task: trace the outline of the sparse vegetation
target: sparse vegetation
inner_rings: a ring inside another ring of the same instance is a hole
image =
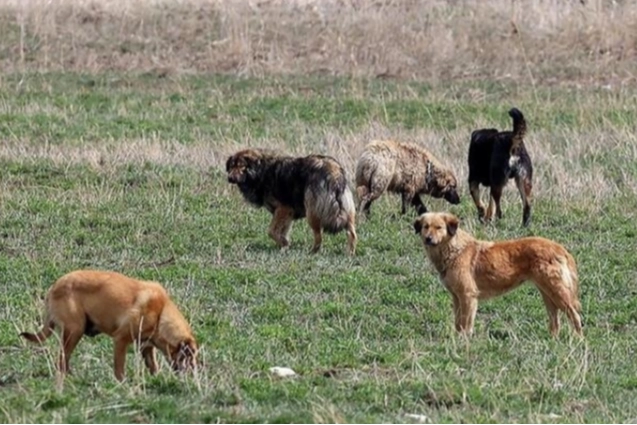
[[[280,2],[157,2],[148,7],[126,2],[2,2],[0,37],[0,156],[0,253],[0,416],[3,422],[411,422],[407,414],[422,414],[431,422],[630,422],[637,417],[634,351],[637,183],[637,142],[635,134],[634,43],[637,7],[629,2],[470,2],[302,3]],[[540,295],[530,286],[479,306],[476,335],[468,342],[454,335],[450,302],[411,228],[413,216],[395,217],[397,200],[389,196],[380,199],[370,220],[359,224],[358,256],[344,258],[345,234],[326,237],[322,254],[310,255],[311,233],[302,222],[293,226],[291,251],[280,254],[266,234],[269,214],[249,207],[226,181],[223,165],[228,154],[243,146],[267,146],[295,153],[319,152],[336,156],[352,174],[357,156],[369,139],[391,137],[422,143],[455,170],[461,183],[466,181],[466,156],[470,131],[483,125],[510,129],[509,107],[520,107],[529,121],[527,144],[537,170],[533,222],[529,230],[519,228],[520,202],[514,189],[505,192],[503,221],[494,226],[480,226],[464,183],[459,207],[428,199],[430,209],[454,211],[477,237],[496,239],[535,234],[558,240],[574,254],[580,270],[585,340],[576,339],[565,326],[558,341],[550,338]],[[20,330],[34,330],[40,323],[41,297],[56,278],[73,268],[107,268],[164,283],[189,319],[203,347],[203,367],[193,379],[176,378],[165,368],[153,378],[129,354],[129,381],[120,386],[112,377],[112,347],[109,338],[83,339],[71,363],[75,373],[60,386],[53,371],[57,345],[34,348],[17,339]],[[286,380],[268,375],[269,366],[291,366],[300,376]]]

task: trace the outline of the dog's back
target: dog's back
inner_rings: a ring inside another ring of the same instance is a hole
[[[469,182],[478,182],[485,186],[490,186],[490,165],[493,154],[494,147],[497,137],[500,132],[496,129],[482,129],[472,132],[468,157],[469,173]]]
[[[88,270],[78,270],[67,274],[59,278],[50,289],[46,298],[46,318],[44,328],[38,335],[23,333],[23,337],[34,342],[41,342],[49,336],[54,327],[64,328],[73,324],[77,325],[82,324],[85,335],[94,336],[100,333],[111,335],[128,322],[139,320],[142,314],[146,314],[144,327],[152,325],[150,318],[157,320],[168,297],[163,287],[157,283],[140,281],[115,272]],[[133,327],[140,324],[130,322]]]

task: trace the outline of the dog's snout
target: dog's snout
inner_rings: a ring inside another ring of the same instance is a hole
[[[428,245],[433,245],[433,240],[431,236],[426,236],[425,239],[425,243]]]
[[[454,191],[452,192],[447,193],[445,197],[448,202],[454,205],[456,205],[460,203],[460,199],[458,193]]]

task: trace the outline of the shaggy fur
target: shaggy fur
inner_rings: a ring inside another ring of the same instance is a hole
[[[552,335],[557,336],[560,326],[558,310],[564,311],[577,334],[582,334],[582,327],[579,312],[581,308],[578,298],[578,277],[575,260],[563,246],[553,241],[538,237],[529,237],[513,240],[493,242],[477,240],[467,233],[458,228],[459,222],[457,217],[448,213],[428,213],[419,217],[414,223],[415,232],[421,237],[428,257],[438,272],[443,283],[452,296],[456,331],[471,334],[479,300],[501,295],[517,287],[527,280],[532,281],[540,291],[549,317],[549,328]]]
[[[471,136],[468,159],[469,169],[469,183],[471,195],[478,210],[479,218],[486,221],[491,220],[495,208],[495,213],[498,219],[502,217],[500,202],[503,190],[510,179],[514,178],[523,203],[523,226],[529,226],[531,215],[531,198],[533,169],[531,159],[525,147],[523,139],[527,129],[526,122],[522,113],[518,109],[514,108],[508,111],[513,120],[513,131],[507,131],[501,132],[495,129],[483,129],[474,131]],[[480,184],[490,188],[490,198],[489,207],[486,212],[480,198]]]
[[[273,216],[268,235],[282,248],[286,248],[290,245],[289,234],[293,220],[305,217],[314,233],[314,244],[311,252],[318,252],[322,243],[322,232],[335,233],[346,230],[348,238],[348,252],[353,255],[355,251],[357,238],[355,228],[355,207],[352,194],[348,186],[345,170],[334,158],[320,155],[311,155],[304,157],[296,157],[282,156],[270,151],[257,149],[247,149],[236,153],[228,158],[226,165],[229,182],[237,185],[246,200],[257,207],[265,207]]]
[[[453,172],[443,166],[425,149],[415,144],[392,141],[374,141],[368,144],[358,161],[356,169],[356,179],[357,193],[359,200],[359,210],[368,216],[371,204],[386,191],[402,194],[402,214],[406,213],[408,206],[412,205],[420,215],[427,210],[419,195],[426,194],[436,198],[443,198],[452,204],[458,204],[460,200],[457,190],[457,181]]]
[[[49,290],[46,299],[46,311],[43,329],[37,334],[22,332],[21,336],[34,343],[41,343],[51,336],[55,327],[60,330],[63,345],[58,364],[59,371],[64,374],[69,371],[69,361],[72,353],[83,335],[93,337],[101,333],[111,336],[114,341],[114,375],[120,381],[124,380],[125,359],[128,346],[137,342],[148,370],[154,374],[158,369],[155,354],[155,347],[169,359],[175,372],[194,368],[197,345],[189,325],[161,285],[155,282],[141,281],[113,272],[86,270],[79,270],[67,274],[58,279]]]

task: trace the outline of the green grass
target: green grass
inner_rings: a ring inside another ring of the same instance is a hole
[[[47,74],[3,77],[0,84],[0,137],[7,146],[0,157],[0,217],[0,419],[7,422],[409,422],[408,413],[424,414],[433,422],[629,422],[637,418],[637,365],[634,360],[637,301],[635,294],[637,199],[631,186],[637,164],[630,142],[632,92],[613,93],[543,88],[533,90],[486,83],[440,87],[402,83],[300,78],[248,80],[225,77],[162,79],[148,76]],[[480,305],[475,335],[467,342],[453,332],[451,304],[412,229],[413,214],[398,218],[399,198],[385,195],[374,207],[372,220],[359,224],[359,249],[355,259],[344,256],[346,235],[326,236],[322,253],[310,255],[311,232],[303,220],[293,226],[291,250],[280,254],[266,233],[270,215],[246,205],[235,189],[226,184],[222,155],[248,143],[283,146],[295,151],[328,150],[320,139],[326,134],[360,135],[378,123],[403,135],[433,130],[438,135],[461,134],[453,148],[465,153],[467,130],[482,122],[508,129],[506,111],[512,103],[530,116],[535,132],[545,132],[565,152],[582,142],[568,136],[615,132],[620,150],[585,151],[573,160],[586,172],[596,165],[609,171],[603,178],[619,189],[610,193],[571,193],[570,185],[581,176],[571,175],[550,183],[539,181],[531,230],[520,229],[521,210],[514,188],[508,188],[504,206],[505,218],[495,226],[479,225],[463,179],[461,205],[452,207],[438,200],[424,199],[431,210],[453,210],[479,238],[498,239],[534,234],[559,240],[576,256],[580,273],[585,339],[574,338],[566,320],[559,340],[550,339],[542,299],[531,285]],[[18,331],[33,330],[40,324],[41,299],[55,278],[76,268],[104,268],[163,282],[191,322],[202,348],[203,366],[195,379],[174,377],[164,365],[159,375],[150,378],[132,351],[128,354],[128,381],[119,385],[112,376],[112,342],[105,337],[83,339],[71,361],[74,372],[59,390],[52,367],[58,347],[52,340],[41,350],[18,340]],[[165,142],[164,148],[208,146],[209,162],[160,161],[148,151],[136,156],[108,156],[109,149],[135,154],[132,143],[139,140]],[[300,376],[286,380],[276,379],[267,372],[270,366],[291,366]],[[93,162],[70,155],[78,148],[96,149],[105,156]],[[19,148],[42,148],[39,155],[22,154]],[[566,190],[568,202],[550,190]],[[483,92],[477,101],[467,93]]]

